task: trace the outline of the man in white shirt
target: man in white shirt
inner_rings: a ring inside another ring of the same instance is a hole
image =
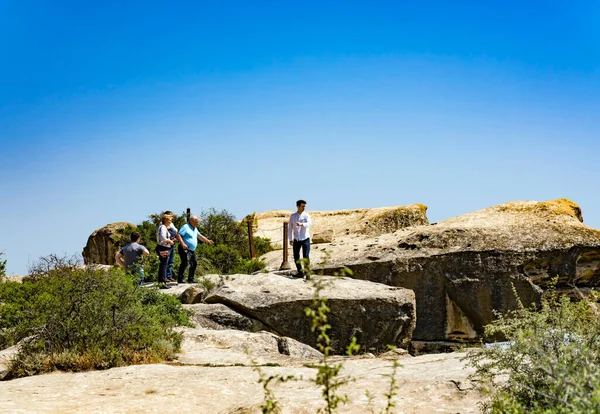
[[[290,216],[288,227],[288,236],[290,245],[293,247],[293,256],[298,272],[296,277],[300,278],[305,276],[303,269],[303,262],[300,262],[300,250],[302,249],[304,261],[307,265],[309,260],[310,246],[310,236],[309,229],[312,224],[309,214],[305,212],[306,201],[302,200],[296,201],[297,211]]]

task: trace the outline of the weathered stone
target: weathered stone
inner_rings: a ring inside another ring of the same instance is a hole
[[[12,359],[16,356],[19,351],[19,345],[15,345],[11,347],[0,351],[0,380],[4,379],[8,374],[10,363]]]
[[[82,254],[85,264],[97,264],[114,265],[115,261],[114,257],[116,252],[115,243],[115,237],[119,230],[125,229],[129,227],[133,229],[135,225],[125,222],[114,222],[94,231],[89,237],[86,245],[83,250]]]
[[[334,239],[334,231],[331,229],[327,229],[329,230],[324,230],[319,232],[315,232],[311,237],[311,244],[327,243],[331,243]]]
[[[349,278],[326,277],[328,284],[321,294],[328,302],[330,308],[329,323],[332,327],[330,335],[334,352],[343,353],[354,335],[365,350],[383,350],[388,345],[406,347],[410,341],[415,322],[414,293],[408,290]],[[287,336],[316,347],[316,334],[312,332],[310,322],[304,314],[305,308],[311,305],[314,290],[312,284],[303,281],[273,274],[260,275],[234,275],[220,287],[210,292],[204,300],[208,303],[221,303],[242,314],[260,321],[272,331],[282,336]]]
[[[561,199],[547,202],[517,202],[504,204],[450,219],[431,226],[419,226],[372,238],[345,238],[322,247],[330,254],[326,264],[322,250],[314,250],[310,257],[314,267],[331,274],[346,266],[353,270],[353,277],[414,290],[417,304],[417,325],[412,339],[423,341],[476,341],[482,335],[484,326],[494,320],[494,311],[504,312],[517,308],[519,300],[526,305],[539,302],[543,292],[554,277],[558,278],[558,289],[567,290],[572,285],[582,289],[600,284],[600,232],[583,224],[580,207],[570,201]]]
[[[159,364],[130,366],[99,371],[72,373],[55,373],[0,382],[0,412],[36,413],[135,412],[259,413],[264,402],[263,384],[258,382],[259,376],[251,366],[211,366],[205,364],[203,354],[201,359],[194,360],[187,366]],[[398,387],[394,400],[396,413],[480,413],[479,403],[483,397],[473,389],[467,377],[474,369],[465,367],[461,359],[465,353],[457,353],[403,358],[395,376]],[[350,404],[340,406],[340,412],[354,414],[385,411],[387,402],[385,395],[390,386],[391,360],[370,359],[343,359],[340,375],[354,380],[338,389],[338,395],[348,395]],[[284,414],[313,414],[323,407],[322,390],[313,383],[317,370],[300,364],[279,362],[279,366],[264,366],[260,368],[266,376],[293,376],[297,379],[280,384],[273,380],[270,387]],[[374,397],[371,403],[365,394],[367,390]]]
[[[222,365],[245,364],[260,364],[289,363],[294,360],[317,360],[323,356],[320,352],[291,338],[281,337],[265,331],[254,333],[235,330],[217,330],[198,328],[180,328],[184,335],[184,339],[181,352],[178,356],[178,361],[183,364],[217,364]]]
[[[199,327],[210,329],[235,329],[250,332],[257,332],[267,330],[267,327],[259,321],[240,314],[222,304],[203,304],[200,303],[192,305],[184,305],[184,308],[192,312],[191,320]]]
[[[327,243],[332,241],[334,236],[363,235],[376,236],[381,234],[390,233],[400,229],[429,223],[426,215],[427,207],[420,204],[414,204],[405,206],[329,211],[309,211],[313,224],[311,231],[312,237],[322,241],[311,241]],[[289,210],[275,210],[262,213],[254,213],[244,218],[244,222],[251,221],[255,228],[254,235],[271,239],[274,246],[281,248],[283,223],[288,220],[293,211]],[[327,241],[329,235],[331,233],[331,240]]]

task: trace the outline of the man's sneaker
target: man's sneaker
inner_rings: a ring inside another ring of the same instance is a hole
[[[195,280],[188,280],[187,284],[188,283],[191,284],[195,284],[198,282]]]
[[[177,280],[177,283],[179,284],[183,284],[186,282],[183,280]]]

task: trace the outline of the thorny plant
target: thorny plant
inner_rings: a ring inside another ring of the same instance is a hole
[[[348,377],[342,378],[338,377],[343,366],[341,363],[331,364],[330,357],[333,350],[331,346],[331,339],[328,332],[331,328],[329,321],[329,314],[331,310],[328,304],[327,298],[322,295],[323,290],[330,286],[333,281],[322,278],[311,278],[313,273],[307,260],[303,264],[305,272],[312,284],[314,291],[311,305],[305,309],[305,313],[311,322],[311,331],[317,333],[317,337],[316,341],[318,350],[322,352],[323,356],[319,364],[315,365],[317,371],[315,382],[321,388],[325,406],[318,411],[329,414],[336,412],[339,405],[348,403],[348,399],[347,395],[338,395],[340,387],[349,383],[352,379]],[[360,348],[356,341],[356,337],[353,337],[351,343],[347,346],[346,354],[350,356],[356,354]],[[344,269],[334,276],[340,276],[351,275],[352,273],[350,269]]]

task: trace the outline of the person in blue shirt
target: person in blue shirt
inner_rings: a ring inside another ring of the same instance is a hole
[[[184,283],[184,278],[186,269],[189,264],[188,283],[196,283],[195,278],[195,273],[197,265],[197,260],[195,251],[199,240],[205,243],[213,244],[213,241],[200,234],[197,228],[200,221],[197,216],[191,216],[186,224],[179,229],[179,235],[181,236],[180,243],[178,246],[178,252],[181,259],[181,263],[179,267],[178,276],[178,283]]]

